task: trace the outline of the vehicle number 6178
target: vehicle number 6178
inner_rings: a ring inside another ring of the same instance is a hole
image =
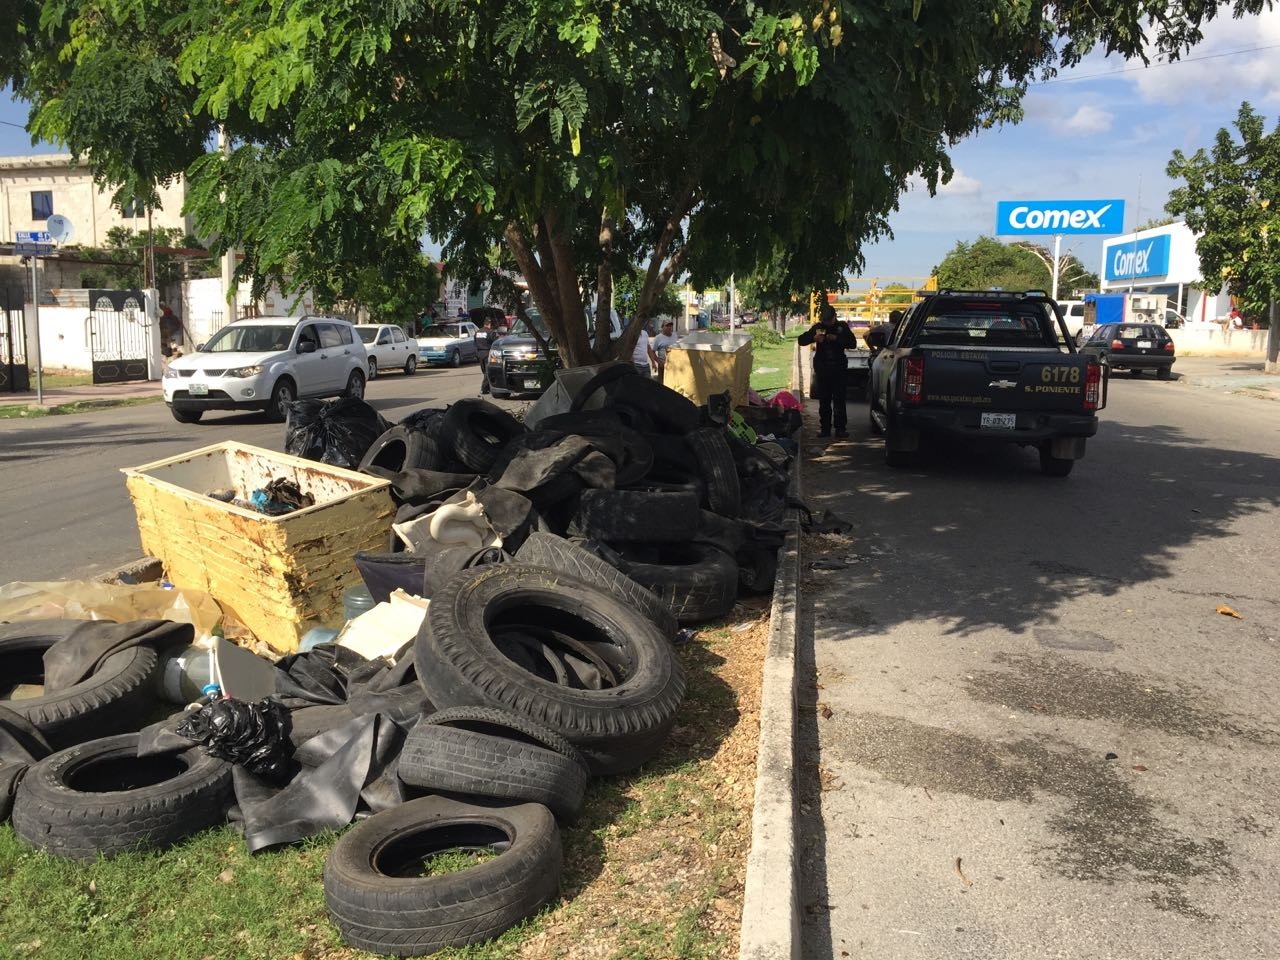
[[[1063,383],[1078,384],[1081,379],[1081,372],[1078,367],[1058,366],[1043,366],[1041,370],[1041,380],[1045,383]]]

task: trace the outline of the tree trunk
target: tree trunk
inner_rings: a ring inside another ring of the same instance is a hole
[[[548,240],[554,263],[554,271],[563,319],[563,338],[557,337],[561,354],[567,366],[579,366],[591,363],[595,360],[586,327],[586,314],[578,281],[570,241],[558,211],[553,208],[545,211],[543,219],[548,229]]]
[[[1270,302],[1267,358],[1263,370],[1268,373],[1279,373],[1277,363],[1280,358],[1280,320],[1280,301],[1274,300]]]
[[[529,286],[529,290],[548,328],[555,336],[563,325],[558,298],[554,292],[542,267],[530,248],[525,233],[516,222],[510,221],[504,231],[504,236],[514,258]]]
[[[614,234],[614,222],[606,207],[602,212],[601,226],[599,235],[600,259],[597,271],[597,282],[595,324],[595,340],[593,352],[598,360],[606,359],[611,353],[613,284],[612,271],[612,258]]]

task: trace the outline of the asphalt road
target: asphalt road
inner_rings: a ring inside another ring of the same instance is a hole
[[[888,470],[865,427],[865,406],[851,406],[852,441],[810,449],[805,497],[854,521],[850,539],[808,536],[806,560],[847,558],[847,569],[806,571],[804,624],[814,657],[803,710],[802,866],[805,958],[1116,960],[1279,957],[1280,828],[1280,522],[1280,403],[1170,382],[1116,377],[1098,436],[1069,479],[1043,478],[1032,450],[951,449],[910,470]]]
[[[176,423],[162,402],[75,415],[23,420],[0,420],[0,538],[0,582],[87,578],[138,558],[141,554],[133,509],[120,470],[173,456],[228,439],[283,451],[285,426],[268,422],[258,414],[211,413],[195,426]],[[475,364],[456,369],[422,369],[411,377],[398,373],[386,373],[368,385],[367,400],[392,422],[423,406],[441,406],[460,398],[479,395],[480,373]]]

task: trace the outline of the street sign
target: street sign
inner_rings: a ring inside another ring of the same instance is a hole
[[[996,235],[1123,234],[1124,201],[1119,199],[1096,200],[997,201]]]
[[[34,243],[20,242],[15,244],[14,256],[33,256],[40,257],[53,255],[55,251],[55,246],[51,243]]]
[[[16,235],[16,242],[19,244],[44,244],[46,245],[54,243],[53,238],[48,231],[23,231],[19,230]]]

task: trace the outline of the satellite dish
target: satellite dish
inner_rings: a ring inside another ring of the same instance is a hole
[[[60,244],[68,242],[74,234],[74,228],[71,220],[66,216],[59,214],[54,214],[47,218],[46,229],[53,241]]]

